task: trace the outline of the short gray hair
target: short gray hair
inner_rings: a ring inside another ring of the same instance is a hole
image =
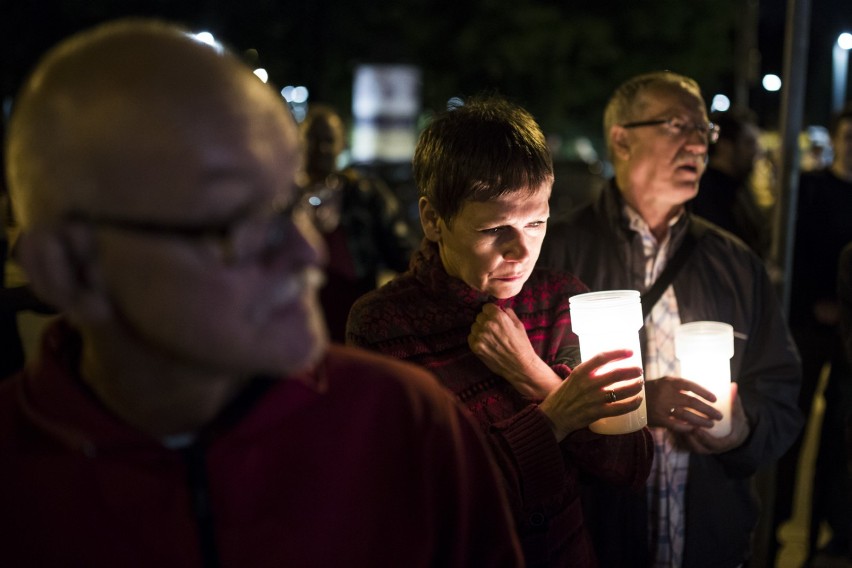
[[[646,104],[642,97],[644,93],[655,90],[668,91],[683,91],[691,93],[703,101],[699,85],[694,79],[669,71],[656,71],[635,76],[622,83],[614,92],[605,108],[603,125],[604,131],[604,137],[610,157],[612,156],[612,150],[610,146],[609,133],[612,126],[636,120]]]

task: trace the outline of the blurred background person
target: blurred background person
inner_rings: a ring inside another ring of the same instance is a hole
[[[803,381],[799,404],[803,412],[810,414],[821,377],[826,373],[826,390],[831,393],[834,380],[843,381],[849,370],[839,337],[840,307],[837,296],[838,266],[841,251],[847,243],[852,242],[852,104],[848,104],[829,121],[829,132],[833,158],[829,167],[802,173],[800,178],[795,230],[791,285],[790,325],[802,357]],[[802,440],[802,436],[779,464],[778,495],[776,506],[781,514],[789,516]],[[817,527],[821,517],[819,499],[824,498],[814,494],[813,506],[817,508],[811,522]],[[810,553],[814,552],[817,528],[812,528]],[[835,448],[835,459],[841,459],[842,448]],[[824,460],[817,464],[816,479],[821,476],[820,467]],[[777,521],[783,523],[783,515]]]
[[[397,199],[384,182],[374,177],[366,177],[353,168],[338,169],[338,161],[346,145],[345,126],[340,116],[332,107],[313,103],[300,127],[304,148],[304,182],[312,195],[314,219],[328,249],[327,281],[319,293],[332,341],[344,342],[346,321],[350,308],[356,299],[373,289],[392,274],[405,271],[416,242]]]
[[[832,360],[830,377],[824,391],[824,408],[814,475],[810,517],[811,521],[809,544],[810,567],[845,568],[852,566],[852,430],[852,364],[852,277],[852,241],[842,249],[839,261],[837,290],[839,311],[840,353]],[[823,522],[830,530],[830,540],[821,548],[817,549]]]
[[[763,259],[767,258],[770,251],[772,232],[768,214],[757,204],[751,181],[756,162],[761,153],[760,132],[753,112],[743,109],[711,113],[709,120],[719,127],[719,137],[716,143],[709,146],[707,167],[700,180],[698,194],[691,202],[692,212],[703,217],[738,237]]]
[[[800,134],[799,139],[799,146],[801,154],[800,163],[800,170],[803,172],[821,170],[831,165],[833,153],[830,137],[828,129],[823,126],[814,125],[809,127]]]

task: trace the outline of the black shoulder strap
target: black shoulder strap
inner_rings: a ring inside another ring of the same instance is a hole
[[[641,302],[643,314],[643,319],[646,318],[660,298],[665,290],[672,282],[679,271],[685,263],[704,231],[704,227],[699,227],[695,221],[693,220],[680,246],[654,283],[645,293],[641,295]]]

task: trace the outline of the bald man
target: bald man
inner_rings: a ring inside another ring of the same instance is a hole
[[[329,346],[317,299],[324,253],[303,209],[304,196],[293,183],[298,160],[296,128],[283,102],[232,55],[219,53],[168,24],[127,19],[84,32],[60,44],[40,62],[17,98],[7,138],[8,181],[22,230],[17,253],[37,293],[65,315],[45,333],[39,362],[0,387],[0,566],[510,566],[521,562],[493,465],[473,426],[426,371],[349,348]]]

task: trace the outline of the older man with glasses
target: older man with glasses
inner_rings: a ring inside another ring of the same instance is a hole
[[[709,121],[698,84],[690,78],[666,71],[639,75],[627,81],[614,92],[605,111],[604,132],[615,175],[595,201],[550,227],[541,261],[576,274],[594,290],[633,289],[642,291],[646,316],[642,337],[649,425],[655,438],[655,455],[645,494],[636,495],[600,485],[588,487],[585,510],[602,566],[705,566],[719,568],[740,566],[750,558],[752,533],[758,518],[758,506],[750,491],[751,478],[760,467],[772,463],[789,447],[801,427],[802,418],[796,403],[801,378],[798,356],[762,262],[742,242],[685,209],[685,203],[696,196],[707,161],[708,146],[718,139],[719,129]],[[680,373],[672,337],[681,323],[707,320],[728,323],[734,327],[735,353],[731,362],[731,433],[717,438],[707,430],[723,416],[710,405],[716,398]]]
[[[45,334],[40,360],[0,388],[0,566],[514,566],[522,561],[493,463],[474,425],[427,372],[411,365],[328,343],[317,298],[324,255],[305,209],[303,193],[294,184],[299,155],[297,129],[282,99],[233,56],[213,49],[176,27],[144,19],[109,23],[66,40],[44,58],[24,86],[14,108],[6,146],[10,190],[22,230],[17,252],[36,292],[64,314]]]

